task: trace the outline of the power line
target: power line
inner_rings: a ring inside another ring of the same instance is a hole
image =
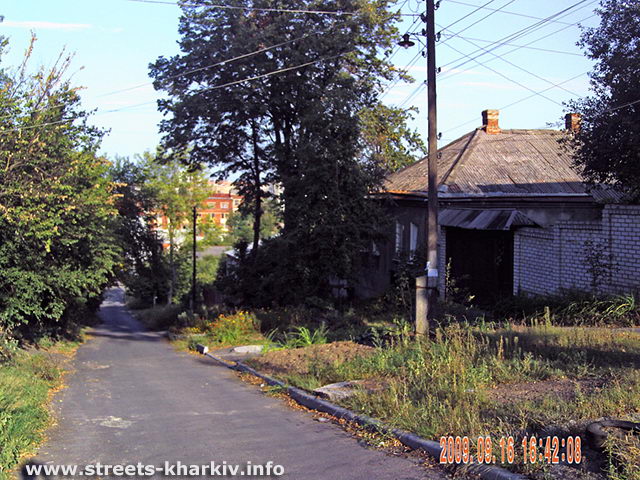
[[[464,16],[450,24],[446,27],[442,28],[441,31],[461,21],[470,16],[477,11],[481,9],[477,7],[477,9]],[[390,90],[398,84],[401,78],[398,78],[383,91],[381,95],[381,98],[385,96],[388,92]],[[479,20],[466,27],[462,30],[454,35],[454,36],[482,21],[495,13],[496,12],[492,12]],[[419,52],[413,59],[407,67],[407,68],[411,66],[418,59],[422,52]],[[417,89],[409,97],[409,98],[402,102],[402,106],[411,98],[416,94]],[[501,7],[502,9],[515,1],[516,0],[511,0],[506,4]],[[485,4],[484,3],[485,7],[496,0],[491,0]]]
[[[514,67],[536,78],[559,88],[572,95],[576,96],[580,96],[580,95],[565,88],[556,84],[549,80],[516,64],[508,60],[502,56],[489,51],[488,53],[492,55],[496,58],[501,60]],[[479,47],[478,45],[467,39],[463,39],[475,47]]]
[[[611,112],[630,106],[640,103],[640,99],[634,101],[632,101],[616,107],[614,107],[606,110],[604,111],[608,113]]]
[[[550,87],[540,90],[507,105],[500,107],[499,110],[505,110],[511,107],[551,90],[556,87],[551,85]],[[589,71],[585,71],[556,85],[563,85],[589,73]],[[457,129],[475,122],[475,119],[463,123],[451,128],[447,129],[447,131],[453,131]],[[637,102],[640,103],[640,100]]]
[[[335,11],[321,10],[291,9],[275,8],[269,8],[249,7],[202,3],[192,2],[176,2],[160,0],[126,0],[126,1],[138,3],[157,4],[179,6],[183,6],[202,7],[229,10],[255,11],[275,13],[312,14],[335,15],[357,15],[361,12],[347,12],[339,10]],[[406,16],[413,16],[413,14],[404,14],[400,13],[399,15]]]
[[[468,59],[457,65],[454,69],[456,69],[470,62],[470,61],[480,57],[487,53],[503,46],[507,43],[530,34],[537,30],[541,29],[550,19],[569,14],[567,12],[579,5],[586,2],[588,0],[581,0],[575,4],[542,20],[493,42],[488,46],[493,48],[488,49],[480,48],[469,55],[465,55]],[[546,38],[570,27],[566,26],[550,34],[530,42],[524,46],[512,50],[502,55],[507,55],[507,54],[529,45],[543,38]],[[457,62],[464,58],[460,57],[441,66],[441,68]],[[591,15],[570,26],[576,25],[581,22],[593,16]],[[470,57],[481,51],[485,50],[474,57]],[[589,2],[594,4],[594,1]]]
[[[388,94],[390,90],[394,88],[401,80],[401,78],[397,78],[396,80],[389,85],[381,92],[380,97],[381,98],[382,98]],[[408,70],[410,68],[415,64],[420,57],[422,57],[422,51],[420,50],[404,68]]]
[[[322,32],[314,32],[316,33],[307,34],[297,38],[282,42],[272,46],[263,48],[255,51],[237,56],[230,59],[220,61],[212,64],[197,68],[178,74],[172,75],[165,78],[168,80],[178,78],[209,69],[221,65],[239,60],[283,46],[304,39]],[[98,96],[97,98],[100,98],[132,90],[146,86],[152,85],[155,82],[147,82],[138,85],[106,93]]]
[[[538,20],[542,20],[543,18],[525,14],[517,12],[507,11],[508,10],[499,9],[500,13],[505,14]],[[464,2],[457,0],[447,0],[447,3],[452,3],[472,7],[476,7],[476,5]],[[557,21],[552,21],[552,23],[567,24],[569,23],[565,22],[559,21],[555,20]],[[494,10],[494,9],[484,6],[477,7],[483,9],[490,10]]]
[[[469,13],[460,18],[443,28],[442,30],[449,28],[472,15],[478,11],[486,7],[490,4],[494,2],[496,0],[491,0],[489,1],[483,5],[479,6],[475,9]]]
[[[501,47],[506,43],[529,34],[543,27],[551,19],[559,16],[572,9],[576,6],[588,0],[582,0],[577,3],[563,10],[529,26],[505,36],[489,45],[495,47],[491,50]],[[442,67],[455,63],[463,58],[458,58],[447,63],[441,66]],[[458,68],[470,61],[468,60],[454,68]],[[565,27],[553,33],[554,34],[569,27]],[[480,52],[481,48],[474,52],[470,55]],[[487,52],[478,55],[478,57],[483,55]]]
[[[196,92],[198,94],[203,92],[227,87],[232,86],[249,81],[251,81],[281,73],[306,67],[323,61],[332,60],[344,56],[349,52],[345,52],[340,54],[311,61],[295,66],[282,68],[274,71],[240,80],[229,82],[222,85],[219,85],[202,89]]]
[[[310,36],[318,34],[323,32],[315,32],[268,47],[263,48],[249,53],[244,54],[208,65],[194,69],[178,74],[167,77],[167,79],[174,79],[211,68],[235,61],[268,51],[293,42],[301,40]],[[98,95],[96,98],[101,98],[133,90],[151,85],[155,82],[147,82],[145,83],[136,85]],[[64,105],[64,103],[60,103],[41,109],[35,110],[30,113],[37,113],[52,110]],[[8,115],[0,118],[0,120],[7,118],[12,118]]]
[[[524,45],[521,45],[502,54],[501,53],[501,58],[514,52],[527,47],[539,41],[550,37],[565,30],[571,26],[574,26],[597,15],[594,14],[584,18],[572,25],[561,28],[555,31],[537,38]],[[488,46],[493,45],[498,42],[502,42],[491,49],[489,49],[485,54],[508,44],[507,42],[503,42],[499,40]],[[456,75],[467,72],[469,70],[464,70],[451,73],[446,75],[443,79],[447,79]],[[454,70],[470,62],[468,59],[451,69]],[[472,56],[483,49],[479,48],[471,54]],[[453,62],[449,62],[447,65],[464,58],[460,57]],[[474,59],[484,55],[484,53],[476,56]],[[494,60],[489,60],[484,63],[489,63]],[[527,35],[534,32],[533,31],[526,33]],[[540,25],[536,30],[542,27]]]
[[[504,74],[469,56],[465,54],[461,51],[451,45],[447,44],[448,47],[461,54],[466,56],[477,63],[477,64],[486,68],[505,79],[513,83],[542,97],[549,101],[558,105],[562,106],[562,104],[544,95],[538,93],[533,89],[515,80]]]
[[[457,37],[461,33],[465,31],[483,21],[489,17],[499,12],[503,8],[515,2],[515,0],[511,0],[498,9],[491,12],[485,16],[455,33],[453,35],[440,43],[445,43],[453,38]],[[450,27],[448,26],[442,29],[440,33],[445,29]],[[458,22],[454,22],[454,24],[456,23]]]
[[[550,53],[553,53],[569,55],[583,57],[584,55],[580,53],[550,49],[534,47],[521,45],[517,45],[510,43],[503,43],[503,45],[508,46],[515,46],[519,48],[523,48],[533,50]],[[479,42],[492,44],[494,42],[490,40],[481,39],[473,37],[457,36],[457,38]],[[453,34],[442,33],[442,35],[446,37],[452,37]],[[573,24],[570,25],[573,26]]]
[[[198,94],[204,92],[228,87],[278,74],[306,67],[323,61],[332,60],[346,55],[348,51],[340,54],[311,61],[295,66],[282,68],[277,70],[247,78],[230,82],[220,85],[204,88],[194,93]],[[66,119],[28,126],[23,128],[19,127],[2,131],[0,134],[32,129],[44,126],[53,125],[69,122],[81,117],[86,117],[90,114],[86,113],[72,119]],[[98,115],[117,112],[129,109],[156,103],[156,101],[151,101],[123,107],[111,110],[95,113]]]
[[[407,98],[398,105],[398,108],[402,108],[408,103],[420,92],[426,87],[427,83],[426,81],[422,81],[417,87]]]

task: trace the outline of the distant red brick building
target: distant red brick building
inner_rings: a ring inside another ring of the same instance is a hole
[[[197,211],[199,222],[204,221],[212,221],[223,228],[224,231],[228,231],[226,224],[230,215],[237,210],[242,201],[243,197],[239,195],[230,182],[224,181],[214,182],[210,182],[211,188],[211,194],[203,203]],[[158,214],[156,220],[159,227],[159,231],[164,237],[163,245],[168,248],[168,218],[162,214]],[[182,229],[186,230],[187,226],[185,224]]]
[[[216,190],[206,199],[203,206],[198,212],[200,218],[205,217],[210,219],[227,230],[226,223],[229,215],[237,210],[243,198],[235,192],[235,190],[224,185],[222,189],[219,183],[215,185]]]

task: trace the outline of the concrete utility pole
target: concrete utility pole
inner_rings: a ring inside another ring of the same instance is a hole
[[[433,318],[438,297],[437,291],[439,274],[438,269],[438,231],[437,156],[437,136],[436,75],[436,64],[435,45],[436,41],[435,24],[435,0],[426,0],[426,13],[423,19],[426,23],[427,85],[428,109],[428,209],[426,230],[427,234],[427,257],[426,276],[422,276],[416,279],[416,334],[421,335],[427,334],[429,330],[429,321]]]

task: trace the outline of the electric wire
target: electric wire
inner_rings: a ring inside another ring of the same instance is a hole
[[[532,94],[527,96],[508,104],[503,106],[498,109],[502,111],[544,93],[555,88],[553,85],[542,90],[537,91]],[[558,83],[558,85],[562,85],[570,82],[582,76],[587,75],[590,71],[585,71],[562,82]],[[459,124],[454,127],[446,129],[448,131],[453,131],[470,124],[475,122],[475,119]],[[640,100],[637,102],[640,103]]]
[[[484,8],[495,1],[497,0],[491,0],[489,1],[483,5],[479,6],[475,9],[469,13],[460,18],[443,28],[443,30],[449,28],[472,15],[478,11]]]
[[[282,68],[277,70],[247,78],[225,83],[226,84],[217,85],[198,90],[196,94],[208,91],[234,86],[239,84],[256,80],[278,74],[302,68],[325,61],[335,59],[344,56],[347,52],[332,56],[325,57],[294,66]],[[12,132],[34,129],[39,127],[53,125],[70,122],[82,117],[87,117],[90,113],[85,113],[72,118],[32,125],[25,127],[17,127],[10,129],[3,130],[0,134],[4,134]],[[129,109],[157,103],[154,101],[150,101],[109,110],[96,113],[98,115],[123,111]]]
[[[455,33],[451,36],[440,43],[445,43],[453,38],[457,37],[461,33],[480,23],[488,18],[493,15],[499,12],[503,8],[515,2],[515,0],[511,0],[498,9],[493,11],[488,14],[480,19],[472,23],[461,30]],[[445,27],[438,33],[442,33],[443,30],[450,27]]]
[[[137,3],[155,4],[194,7],[202,7],[218,9],[231,10],[254,11],[274,13],[310,14],[334,15],[338,16],[343,15],[357,15],[361,12],[347,12],[339,10],[335,11],[321,10],[293,9],[277,8],[271,8],[249,7],[214,4],[203,3],[182,1],[176,2],[161,0],[125,0],[127,1]],[[412,16],[415,14],[404,14],[400,13],[399,15],[406,16]]]
[[[314,32],[316,33],[307,34],[300,37],[283,42],[251,52],[201,67],[167,77],[167,79],[174,79],[189,75],[194,73],[249,57],[261,53],[304,39],[322,32]],[[96,98],[102,98],[152,85],[155,82],[147,82],[141,84],[112,91],[96,96]],[[30,114],[56,109],[66,104],[61,103],[41,109],[35,110]],[[0,120],[12,117],[10,116],[0,117]]]
[[[583,57],[584,55],[580,53],[558,50],[527,46],[522,45],[518,45],[510,43],[505,43],[502,45],[509,46],[513,46],[521,48],[549,53],[554,53],[574,56]],[[488,43],[490,44],[495,42],[492,41],[473,37],[457,36],[457,38],[474,41],[475,42]],[[446,37],[453,36],[453,34],[442,33],[442,35]],[[570,25],[573,26],[573,24]]]
[[[565,16],[569,14],[567,12],[576,6],[588,0],[581,0],[581,1],[551,16],[544,20],[531,25],[495,41],[490,44],[488,49],[483,47],[478,49],[470,54],[459,57],[441,66],[441,69],[445,67],[463,60],[450,70],[456,70],[469,62],[487,54],[487,53],[503,46],[507,43],[530,34],[544,27],[549,18],[556,17],[561,15]],[[575,23],[561,28],[551,33],[538,38],[526,44],[513,49],[501,55],[504,56],[520,49],[528,46],[544,38],[547,38],[582,22],[594,16],[590,15]],[[465,61],[463,57],[468,58]],[[589,2],[594,4],[594,1]]]
[[[543,35],[529,42],[524,45],[520,45],[500,55],[500,57],[504,57],[514,52],[527,47],[537,42],[557,34],[565,30],[571,26],[575,26],[586,20],[587,20],[597,15],[593,14],[584,18],[572,25],[563,27],[548,34]],[[470,62],[472,60],[466,60],[452,68],[446,73],[442,80],[450,78],[456,75],[464,73],[469,71],[469,69],[465,70],[458,70],[463,66]],[[493,48],[489,49],[485,49],[486,52],[472,58],[477,59],[485,54],[508,44],[503,42]],[[480,48],[469,55],[474,55],[483,49]],[[496,59],[490,59],[483,63],[489,63],[494,61]],[[454,62],[450,62],[440,67],[443,68]],[[463,57],[459,57],[454,61],[463,60]],[[496,42],[502,42],[499,40],[490,44],[494,46]]]
[[[501,60],[506,63],[532,76],[549,84],[559,88],[572,95],[576,96],[580,96],[580,95],[559,85],[556,84],[549,80],[514,63],[508,60],[502,56],[496,54],[492,52],[488,52],[496,58]],[[480,47],[470,40],[463,39],[475,47]]]
[[[543,18],[517,12],[509,11],[500,9],[500,13],[515,16],[532,19],[538,20],[542,20]],[[472,7],[476,7],[475,4],[468,3],[457,0],[447,0],[447,3],[457,4]],[[491,7],[482,6],[478,8],[489,10],[493,10]],[[567,22],[557,21],[552,21],[552,23],[567,24]]]
[[[542,97],[549,101],[558,105],[562,106],[562,104],[544,95],[538,93],[533,89],[522,83],[514,79],[493,68],[486,65],[486,63],[479,62],[478,60],[472,59],[474,61],[479,65],[489,70],[507,80],[533,93]],[[455,51],[460,54],[465,55],[461,50],[459,50],[451,45],[447,44],[447,46]],[[558,86],[555,83],[554,86]]]

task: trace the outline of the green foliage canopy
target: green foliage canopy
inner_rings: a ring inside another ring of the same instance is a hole
[[[166,149],[189,153],[191,161],[239,173],[245,188],[242,193],[255,208],[254,219],[258,220],[262,211],[262,187],[267,179],[282,186],[283,226],[281,235],[250,253],[248,261],[254,265],[239,273],[248,281],[245,296],[258,297],[255,283],[265,287],[264,301],[296,302],[310,295],[328,296],[331,278],[351,278],[356,272],[358,254],[379,236],[382,214],[366,196],[380,187],[384,171],[379,164],[361,155],[359,111],[375,106],[382,81],[400,76],[380,54],[390,51],[396,17],[387,0],[363,0],[283,1],[261,0],[250,4],[254,7],[312,10],[340,10],[354,15],[333,15],[213,8],[204,5],[182,4],[180,55],[159,59],[150,67],[156,86],[170,96],[159,105],[167,117],[161,125]],[[242,0],[233,0],[228,5],[239,7],[248,5]],[[259,221],[254,221],[254,245],[259,234]]]
[[[637,1],[623,0],[602,0],[598,11],[601,20],[599,26],[585,29],[579,43],[587,52],[587,56],[597,62],[591,76],[592,96],[572,102],[568,105],[571,111],[580,113],[582,118],[580,129],[571,142],[576,152],[576,164],[590,182],[613,185],[628,195],[631,201],[640,202],[640,5]]]
[[[87,116],[80,108],[80,98],[65,76],[71,59],[62,55],[50,70],[42,69],[32,74],[27,73],[31,47],[17,71],[4,69],[0,75],[0,329],[19,330],[33,336],[38,331],[58,331],[82,314],[87,305],[95,306],[104,287],[111,278],[119,257],[117,244],[111,232],[111,225],[115,212],[113,205],[112,184],[107,176],[108,162],[96,154],[103,133],[87,124]]]
[[[362,110],[359,115],[362,128],[361,134],[362,138],[362,153],[372,161],[380,165],[388,172],[394,172],[419,160],[427,154],[427,149],[418,132],[409,128],[408,123],[417,112],[417,108],[404,109],[396,107],[391,107],[379,103],[373,107]]]

